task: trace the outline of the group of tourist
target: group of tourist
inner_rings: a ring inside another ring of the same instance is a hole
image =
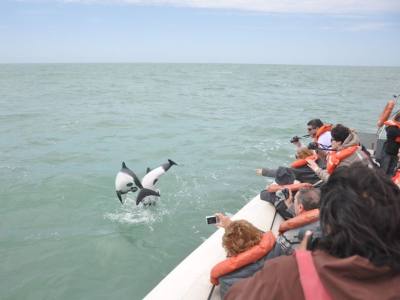
[[[216,214],[219,220],[218,226],[224,228],[223,246],[227,254],[227,259],[219,263],[211,270],[211,282],[215,285],[220,284],[221,298],[229,299],[400,299],[400,171],[399,167],[400,129],[400,112],[390,120],[384,122],[387,138],[383,146],[383,155],[377,162],[362,145],[356,132],[341,124],[329,125],[316,118],[307,123],[308,134],[314,141],[307,146],[302,145],[298,136],[290,140],[296,147],[296,160],[288,167],[256,169],[256,175],[275,177],[275,182],[260,193],[260,198],[274,205],[284,220],[280,225],[277,237],[269,231],[263,232],[245,220],[234,221],[220,213]]]

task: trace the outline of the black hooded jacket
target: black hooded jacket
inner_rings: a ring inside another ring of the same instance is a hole
[[[395,141],[396,137],[400,137],[400,128],[399,128],[395,126],[387,126],[386,129],[387,136],[387,140],[385,143],[384,148],[386,153],[390,155],[397,155],[400,147],[400,144]]]

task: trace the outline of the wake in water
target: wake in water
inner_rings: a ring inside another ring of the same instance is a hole
[[[159,203],[153,206],[149,206],[145,209],[141,206],[136,206],[136,200],[127,196],[124,206],[119,207],[114,213],[108,213],[104,215],[104,218],[109,220],[123,224],[146,224],[150,225],[157,222],[161,222],[163,216],[169,214],[169,211]]]

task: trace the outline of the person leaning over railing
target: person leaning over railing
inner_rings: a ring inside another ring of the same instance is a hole
[[[372,167],[373,164],[367,154],[363,152],[358,135],[353,131],[341,124],[337,124],[331,129],[332,142],[331,147],[333,151],[329,151],[327,158],[327,164],[326,169],[321,169],[315,161],[311,159],[307,159],[308,165],[323,181],[327,181],[329,177],[335,170],[338,166],[348,166],[356,162],[361,162]]]
[[[316,299],[378,299],[382,300],[399,299],[400,291],[400,189],[380,170],[369,168],[359,163],[355,163],[350,167],[339,167],[330,177],[328,181],[321,189],[320,220],[322,235],[312,251],[296,251],[294,255],[275,258],[267,261],[262,269],[253,276],[235,283],[229,290],[225,299],[271,299],[290,300]]]
[[[264,168],[256,169],[256,175],[270,177],[274,177],[277,182],[284,181],[283,176],[288,176],[288,174],[292,174],[291,176],[296,180],[303,182],[307,182],[313,184],[320,180],[313,170],[307,165],[307,159],[312,159],[316,161],[317,165],[321,168],[325,168],[325,162],[321,159],[311,150],[305,147],[301,147],[296,149],[296,160],[291,163],[290,167],[280,167],[276,169]]]

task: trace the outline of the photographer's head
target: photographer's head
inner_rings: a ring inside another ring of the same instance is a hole
[[[318,129],[319,128],[323,126],[323,122],[319,119],[311,119],[307,124],[307,129],[308,133],[311,137],[315,137]]]
[[[331,138],[332,146],[331,144],[332,149],[337,150],[344,142],[350,134],[351,133],[350,129],[346,127],[341,124],[337,124],[332,128],[331,132],[332,140]]]
[[[259,244],[262,238],[262,232],[249,222],[245,220],[240,220],[236,221],[232,221],[226,229],[222,240],[222,244],[227,253],[228,257],[237,255],[249,249],[254,246]]]
[[[320,190],[312,187],[310,188],[303,188],[298,191],[294,197],[294,207],[296,216],[304,212],[304,211],[308,211],[314,209],[319,208],[320,204]]]
[[[367,258],[377,266],[388,266],[395,270],[400,271],[400,236],[398,232],[400,225],[400,189],[384,174],[378,170],[371,169],[356,162],[349,167],[340,167],[331,175],[328,181],[321,189],[321,200],[320,219],[323,236],[318,245],[319,249],[326,251],[335,257],[344,258],[357,255]]]

